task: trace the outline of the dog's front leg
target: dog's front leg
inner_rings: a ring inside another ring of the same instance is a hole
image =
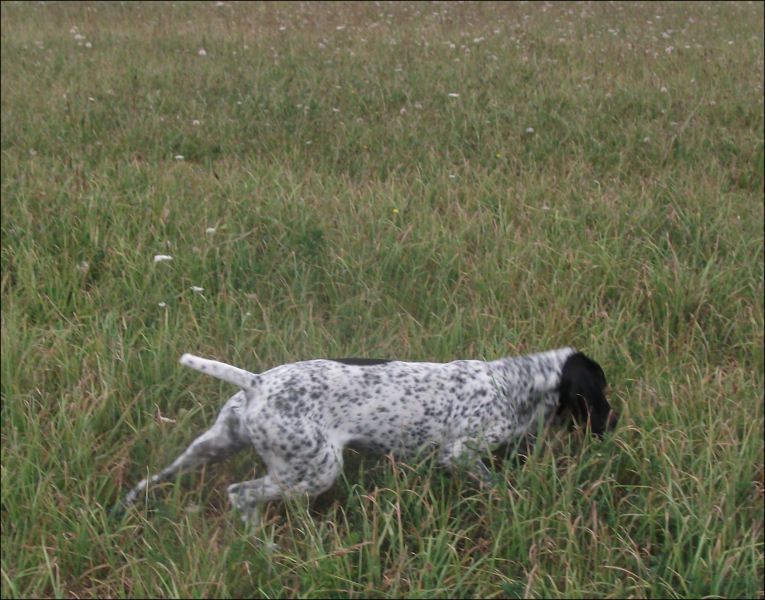
[[[481,460],[481,454],[476,447],[467,440],[456,440],[455,442],[443,448],[439,457],[440,464],[446,468],[453,471],[462,469],[466,471],[469,476],[480,484],[491,487],[494,481],[495,475]]]

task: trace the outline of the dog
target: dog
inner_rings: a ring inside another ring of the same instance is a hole
[[[143,480],[126,495],[122,507],[133,505],[149,486],[170,480],[180,473],[225,458],[251,445],[263,460],[269,472],[262,478],[229,485],[228,495],[232,505],[239,510],[245,523],[256,524],[261,504],[301,494],[317,495],[328,489],[343,470],[343,447],[352,444],[405,459],[433,451],[441,465],[450,469],[461,467],[478,480],[489,481],[491,473],[480,457],[495,448],[533,436],[540,418],[546,423],[570,416],[599,437],[616,426],[618,418],[605,397],[606,379],[601,366],[574,348],[564,348],[541,353],[492,361],[460,360],[448,363],[409,362],[371,359],[323,359],[284,364],[258,375],[227,364],[184,353],[181,364],[239,387],[240,391],[226,402],[212,427],[197,438],[173,463],[152,477]]]

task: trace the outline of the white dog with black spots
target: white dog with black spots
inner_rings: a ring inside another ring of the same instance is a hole
[[[492,361],[460,360],[448,363],[410,362],[368,359],[311,360],[278,366],[259,375],[223,363],[185,354],[179,361],[184,365],[235,385],[241,389],[225,403],[214,425],[196,439],[169,467],[141,482],[127,494],[121,506],[130,506],[153,484],[168,481],[180,473],[225,458],[251,445],[264,461],[268,471],[264,477],[228,486],[228,495],[233,506],[240,510],[245,523],[258,523],[258,509],[263,503],[300,494],[318,495],[328,489],[342,471],[344,446],[354,444],[406,459],[434,451],[440,464],[449,468],[461,467],[480,480],[488,480],[490,473],[480,457],[498,446],[519,441],[534,433],[540,418],[546,423],[567,414],[599,436],[614,428],[618,418],[605,397],[606,378],[600,365],[571,347],[541,353]]]

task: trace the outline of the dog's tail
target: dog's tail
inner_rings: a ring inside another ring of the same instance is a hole
[[[242,369],[220,362],[199,357],[186,353],[180,359],[181,364],[206,374],[222,380],[237,386],[246,391],[252,391],[257,387],[259,379],[258,375]]]

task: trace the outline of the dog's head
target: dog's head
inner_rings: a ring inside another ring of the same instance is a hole
[[[559,397],[558,416],[568,413],[573,417],[574,421],[584,426],[588,425],[593,434],[602,437],[606,431],[610,431],[615,428],[618,420],[618,414],[612,410],[607,400],[605,393],[607,383],[603,370],[597,363],[581,353],[575,353],[568,358],[562,368],[559,390]]]

